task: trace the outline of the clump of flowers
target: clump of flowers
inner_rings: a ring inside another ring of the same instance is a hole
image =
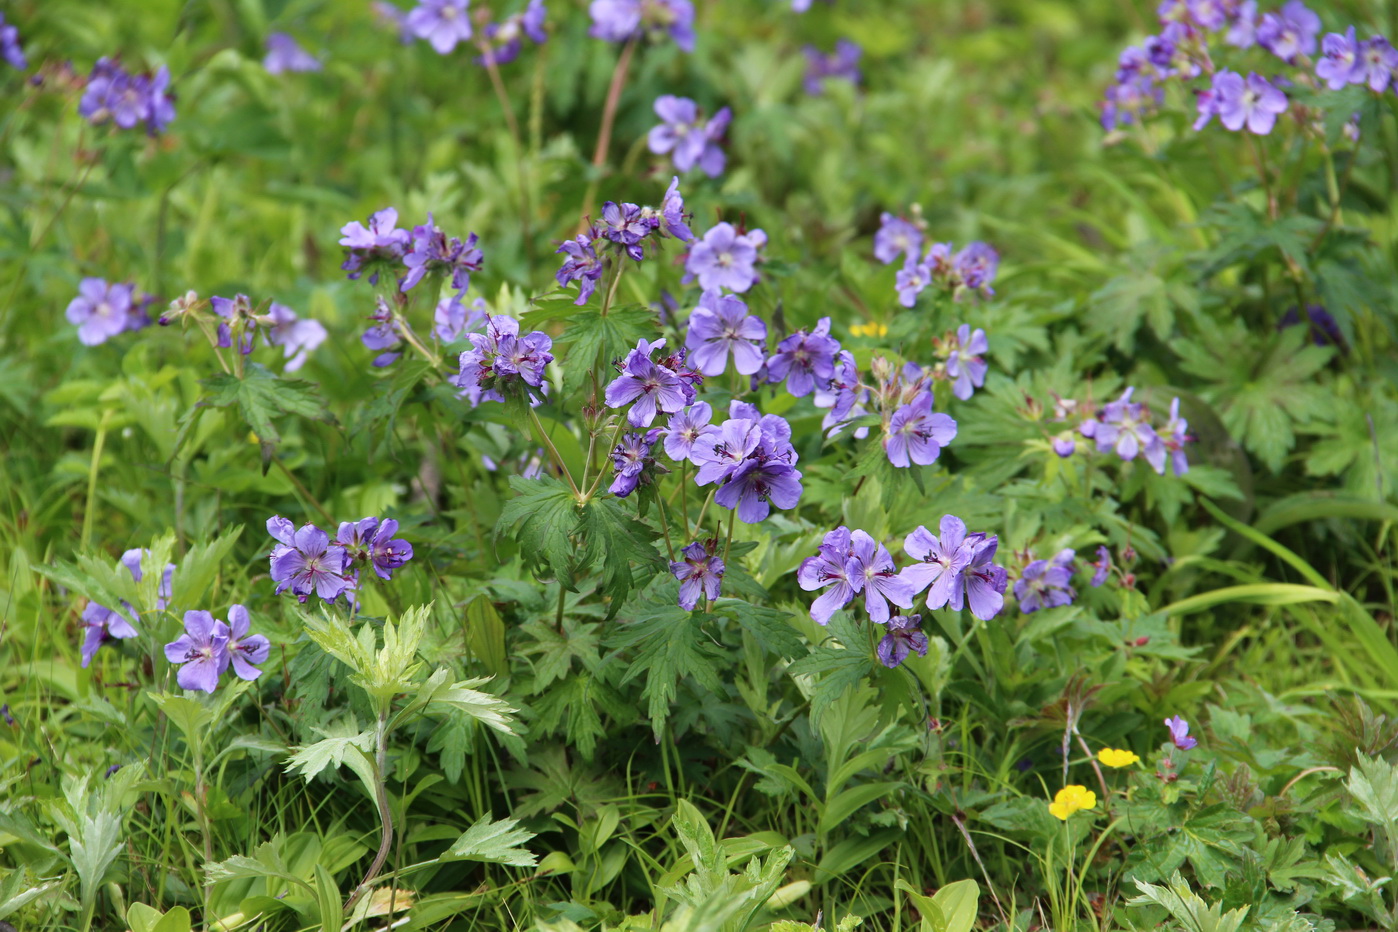
[[[1095,793],[1081,785],[1068,785],[1057,792],[1053,801],[1048,807],[1051,814],[1057,818],[1066,822],[1070,816],[1079,811],[1089,811],[1097,807],[1097,798]]]
[[[664,346],[664,338],[654,341],[642,340],[620,361],[615,364],[619,374],[605,389],[605,405],[613,409],[631,405],[627,415],[627,422],[635,427],[649,427],[658,414],[676,414],[695,401],[697,394],[696,383],[702,381],[702,375],[684,365],[686,353],[683,349],[676,355],[654,359],[653,354]]]
[[[841,351],[841,344],[830,335],[830,317],[823,317],[812,330],[799,330],[783,339],[776,347],[776,351],[766,362],[767,380],[772,383],[785,382],[787,391],[795,397],[804,397],[818,388],[828,387],[835,374],[834,368],[836,355]]]
[[[760,522],[768,516],[772,506],[783,509],[795,508],[803,491],[801,483],[802,474],[796,467],[799,456],[790,442],[791,427],[778,415],[759,415],[753,406],[734,401],[728,418],[710,437],[711,441],[695,442],[689,459],[699,467],[695,480],[699,486],[719,484],[714,500],[720,506],[736,510],[737,519],[750,524]]]
[[[664,431],[658,427],[642,433],[631,433],[624,435],[610,453],[614,470],[614,478],[608,490],[620,498],[629,497],[640,485],[650,485],[656,466],[652,450]]]
[[[1077,430],[1084,437],[1094,440],[1099,453],[1114,453],[1128,463],[1140,455],[1159,474],[1164,475],[1168,458],[1175,475],[1181,475],[1189,469],[1183,446],[1192,439],[1187,432],[1188,422],[1180,417],[1178,397],[1172,401],[1169,421],[1158,432],[1150,422],[1150,414],[1144,404],[1131,400],[1135,389],[1129,386],[1118,399],[1105,405],[1093,417],[1090,405],[1059,400],[1058,405],[1063,417],[1070,415],[1084,416]],[[1055,452],[1064,457],[1073,455],[1077,444],[1061,435],[1054,440]]]
[[[291,307],[271,301],[265,310],[255,309],[247,295],[238,294],[233,297],[212,296],[206,303],[191,291],[171,303],[159,320],[160,326],[169,326],[177,321],[192,322],[200,328],[214,345],[220,348],[236,348],[244,357],[253,353],[259,333],[265,346],[280,347],[286,360],[285,371],[294,372],[303,366],[311,353],[329,337],[325,327],[316,320],[301,318]]]
[[[139,632],[135,626],[138,620],[137,613],[134,607],[124,601],[118,609],[113,609],[95,602],[89,602],[83,611],[82,616],[85,632],[81,649],[82,665],[85,669],[91,662],[102,643],[114,639],[124,639],[137,636]],[[150,551],[139,548],[125,551],[118,560],[129,571],[137,583],[143,578],[141,561]],[[157,592],[156,610],[164,610],[171,596],[173,574],[176,568],[175,564],[166,564]]]
[[[977,619],[990,620],[1002,610],[1007,581],[1006,570],[993,562],[998,546],[998,536],[981,533],[967,533],[965,522],[953,515],[944,515],[939,525],[940,537],[934,535],[924,526],[917,527],[904,541],[904,552],[915,561],[903,570],[903,576],[913,585],[915,594],[927,589],[926,606],[931,609],[947,607],[958,611],[967,606]]]
[[[391,580],[393,571],[405,565],[413,556],[413,548],[408,541],[395,537],[399,527],[398,520],[369,516],[354,522],[341,522],[338,527],[335,543],[345,550],[345,570],[357,589],[360,568],[371,567],[377,576],[385,580]]]
[[[667,189],[660,208],[608,201],[603,206],[601,222],[592,222],[586,231],[560,245],[557,251],[568,256],[555,276],[559,286],[565,286],[577,280],[580,294],[574,304],[583,305],[592,297],[606,270],[624,255],[637,262],[643,261],[647,244],[654,250],[660,248],[662,240],[673,237],[684,243],[694,238],[686,222],[687,216],[676,176]]]
[[[244,605],[235,604],[230,607],[227,622],[217,620],[209,611],[187,611],[184,616],[184,633],[174,641],[165,645],[164,651],[168,661],[181,665],[176,679],[181,688],[211,693],[215,691],[220,677],[231,665],[239,678],[249,681],[257,679],[263,672],[255,666],[266,660],[270,651],[270,643],[264,635],[250,635],[251,621]]]
[[[482,31],[479,44],[483,51],[477,59],[478,64],[499,66],[514,61],[522,49],[524,36],[536,44],[544,44],[548,37],[545,29],[546,9],[543,0],[529,0],[524,10],[506,17],[498,22],[489,23]]]
[[[856,85],[862,80],[859,65],[862,54],[861,46],[850,40],[843,38],[837,41],[833,53],[824,53],[814,46],[808,45],[803,48],[803,53],[808,63],[803,78],[803,88],[808,95],[817,96],[824,94],[826,82],[830,80],[845,80]]]
[[[466,334],[473,347],[461,353],[458,360],[459,372],[448,379],[474,407],[485,401],[504,401],[509,393],[521,393],[536,405],[548,391],[545,369],[553,360],[551,336],[539,330],[520,336],[518,321],[507,316],[486,314],[484,332]]]
[[[998,271],[999,254],[985,242],[973,241],[957,252],[953,252],[953,244],[946,242],[932,243],[924,253],[921,247],[926,235],[919,216],[911,220],[886,212],[881,215],[881,225],[874,238],[874,255],[881,263],[890,264],[903,257],[903,265],[895,277],[899,303],[905,307],[914,307],[920,294],[930,286],[936,285],[958,300],[968,293],[977,293],[988,296],[995,294],[991,286]]]
[[[705,290],[697,307],[690,315],[686,345],[695,366],[702,375],[709,377],[721,375],[726,369],[730,355],[735,369],[740,375],[753,375],[761,369],[765,360],[766,324],[759,318],[748,313],[747,304],[734,295],[724,295],[716,290]]]
[[[287,519],[275,515],[267,521],[267,531],[277,542],[269,557],[271,577],[277,584],[276,595],[289,590],[303,603],[313,594],[331,603],[355,588],[355,580],[349,575],[348,554],[343,546],[332,542],[328,534],[314,525],[306,524],[298,529]]]
[[[103,57],[94,66],[79,104],[79,114],[97,126],[110,122],[122,129],[130,129],[143,124],[151,136],[164,130],[175,117],[173,99],[169,92],[170,74],[168,67],[162,66],[153,73],[130,74],[114,59]]]
[[[1076,595],[1071,583],[1076,552],[1072,549],[1063,549],[1047,560],[1041,559],[1032,560],[1024,568],[1020,578],[1014,584],[1013,591],[1022,611],[1028,614],[1044,608],[1061,607],[1072,603]]]
[[[695,39],[693,24],[694,11],[690,0],[592,0],[589,10],[593,23],[589,33],[592,37],[614,42],[637,40],[663,41],[668,38],[685,52],[693,52]]]
[[[147,309],[154,299],[149,294],[137,298],[135,285],[131,283],[109,283],[104,279],[92,277],[81,280],[78,295],[69,304],[65,313],[67,320],[78,328],[78,338],[84,345],[98,345],[126,331],[142,329],[151,323]]]
[[[686,258],[684,283],[697,280],[703,290],[725,290],[741,294],[746,292],[761,279],[755,265],[761,260],[760,251],[767,243],[767,235],[760,229],[742,230],[727,222],[720,222],[708,230],[691,248]]]
[[[655,154],[670,154],[675,171],[684,173],[697,166],[711,178],[722,174],[726,164],[726,155],[719,144],[732,117],[729,107],[720,108],[710,119],[704,121],[695,100],[671,95],[663,95],[655,100],[653,107],[656,114],[663,122],[649,130],[647,141],[650,151]]]

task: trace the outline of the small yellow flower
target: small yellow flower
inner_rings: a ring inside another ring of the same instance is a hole
[[[888,331],[887,325],[881,322],[871,322],[866,324],[856,324],[850,327],[850,331],[852,335],[860,337],[881,337],[886,335]]]
[[[1104,748],[1098,752],[1097,759],[1107,767],[1118,768],[1130,766],[1140,762],[1139,756],[1128,750],[1109,748]]]
[[[1096,807],[1097,799],[1095,793],[1080,785],[1069,785],[1058,791],[1053,802],[1049,806],[1050,813],[1061,820],[1065,821],[1075,812],[1082,810],[1090,810]]]

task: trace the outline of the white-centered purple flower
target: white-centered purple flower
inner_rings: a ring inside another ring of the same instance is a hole
[[[1220,120],[1227,129],[1237,132],[1244,128],[1257,135],[1268,135],[1274,128],[1278,115],[1287,111],[1289,104],[1286,94],[1255,73],[1250,73],[1246,79],[1234,72],[1219,72],[1214,79],[1215,106]]]
[[[706,402],[698,402],[688,406],[681,412],[670,417],[665,430],[664,449],[670,458],[678,462],[691,460],[695,445],[712,445],[720,433],[719,429],[711,424],[713,408]]]
[[[876,653],[879,660],[886,668],[893,669],[902,664],[910,654],[915,653],[921,657],[926,656],[930,646],[928,638],[920,629],[922,617],[919,613],[908,616],[898,615],[890,618],[885,628],[885,633],[876,646]]]
[[[95,64],[79,104],[79,114],[96,126],[110,122],[122,129],[130,129],[144,122],[149,134],[154,135],[162,131],[175,117],[173,101],[168,92],[170,77],[168,67],[162,66],[153,74],[130,74],[118,63],[104,56]]]
[[[285,518],[274,516],[267,521],[267,531],[278,543],[269,558],[272,579],[277,583],[276,595],[290,589],[302,603],[314,594],[329,602],[355,589],[355,582],[345,574],[349,569],[346,550],[343,546],[332,544],[328,535],[316,526],[308,524],[297,529]]]
[[[1230,8],[1236,5],[1237,0],[1187,0],[1186,5],[1187,14],[1192,21],[1203,30],[1215,31],[1223,28],[1229,21]]]
[[[694,542],[681,549],[684,560],[670,562],[670,571],[681,583],[677,603],[686,610],[693,611],[701,595],[710,601],[719,598],[725,567],[724,561],[714,553],[717,540]]]
[[[256,666],[265,661],[270,654],[270,643],[266,636],[250,634],[251,622],[247,608],[239,603],[230,606],[227,623],[228,633],[225,656],[231,663],[235,675],[246,681],[256,680],[263,672]]]
[[[131,312],[134,298],[134,285],[128,283],[110,284],[101,278],[84,278],[80,284],[78,296],[69,303],[65,315],[68,321],[77,326],[79,339],[84,345],[97,345],[129,329]]]
[[[676,170],[683,173],[697,166],[711,177],[717,177],[724,169],[726,157],[719,143],[731,118],[731,110],[724,106],[707,122],[702,119],[698,106],[692,99],[663,94],[654,101],[653,109],[662,122],[649,131],[647,141],[650,152],[657,154],[670,154]]]
[[[366,269],[370,271],[370,284],[377,284],[381,272],[387,269],[396,275],[411,238],[410,230],[397,228],[398,212],[393,206],[379,210],[370,216],[368,225],[353,221],[342,227],[339,244],[347,249],[346,258],[342,266],[351,280],[358,279]]]
[[[853,354],[842,349],[835,357],[834,374],[828,387],[817,389],[813,396],[813,404],[818,408],[829,409],[822,421],[822,428],[832,437],[838,435],[847,421],[864,416],[869,412],[865,407],[871,396],[867,388],[863,387]],[[868,426],[856,428],[854,436],[861,439],[868,435]]]
[[[880,218],[880,227],[874,238],[874,255],[881,263],[890,264],[902,256],[907,256],[909,261],[914,261],[920,256],[923,233],[918,227],[908,220],[884,211]]]
[[[405,28],[418,38],[426,40],[438,54],[445,55],[453,51],[458,44],[468,41],[472,35],[469,7],[469,0],[420,0],[417,6],[408,13],[404,21]]]
[[[310,72],[322,70],[323,66],[320,60],[303,49],[291,35],[281,32],[271,32],[266,39],[266,53],[263,61],[264,67],[270,74],[281,74],[287,72]]]
[[[267,339],[271,345],[282,347],[286,359],[285,372],[294,372],[303,366],[309,354],[326,340],[328,335],[324,326],[317,321],[310,319],[299,319],[297,314],[287,306],[274,302],[269,305],[267,313],[268,322]]]
[[[561,287],[575,281],[579,282],[579,295],[574,304],[580,306],[586,304],[594,292],[603,274],[604,266],[602,259],[597,253],[594,246],[594,237],[586,233],[577,235],[574,239],[564,241],[557,251],[568,256],[556,274],[556,280]]]
[[[1179,398],[1175,397],[1171,403],[1168,421],[1157,434],[1169,456],[1173,471],[1176,476],[1184,475],[1188,470],[1188,462],[1183,446],[1192,439],[1188,434],[1188,421],[1179,415]],[[1156,471],[1164,474],[1163,461]]]
[[[164,651],[168,661],[181,665],[176,680],[182,689],[215,692],[221,672],[229,665],[228,646],[230,635],[229,627],[207,611],[187,611],[184,615],[184,635],[165,645]]]
[[[1049,559],[1036,559],[1026,565],[1019,580],[1014,583],[1013,591],[1023,613],[1031,613],[1040,609],[1058,607],[1071,604],[1076,595],[1071,583],[1075,550],[1065,549]]]
[[[1360,83],[1364,78],[1364,66],[1360,58],[1360,44],[1356,37],[1355,26],[1350,26],[1345,34],[1329,33],[1321,41],[1322,56],[1316,64],[1316,75],[1324,81],[1331,90],[1338,90],[1352,83]]]
[[[538,389],[541,394],[547,394],[546,367],[553,359],[551,337],[539,330],[520,336],[518,321],[505,315],[490,316],[486,314],[484,332],[466,334],[473,348],[463,352],[458,358],[459,372],[448,379],[474,407],[483,401],[505,401],[505,391],[523,391],[533,404],[539,401],[533,390]]]
[[[929,465],[937,460],[942,447],[950,443],[957,435],[957,424],[949,415],[932,412],[933,395],[930,390],[919,392],[910,403],[900,406],[890,417],[884,440],[885,451],[891,464],[900,468],[909,468],[912,464]]]
[[[650,484],[650,467],[654,466],[653,448],[663,432],[659,427],[643,433],[630,433],[623,436],[610,454],[615,474],[608,491],[621,498],[629,496],[640,484]]]
[[[1135,388],[1128,387],[1119,399],[1104,405],[1100,421],[1088,421],[1081,429],[1083,433],[1096,441],[1098,451],[1103,453],[1113,451],[1123,460],[1129,461],[1142,454],[1157,472],[1162,472],[1167,451],[1163,442],[1148,422],[1148,415],[1143,404],[1130,401]]]
[[[488,307],[482,298],[474,298],[468,309],[457,294],[439,300],[434,312],[434,321],[433,334],[443,343],[452,343],[469,331],[478,331],[483,330],[489,318]]]
[[[1284,61],[1292,62],[1299,56],[1310,56],[1316,51],[1316,40],[1321,28],[1320,17],[1298,0],[1287,0],[1280,10],[1263,15],[1256,28],[1255,37],[1257,44]]]
[[[853,553],[850,528],[840,526],[826,534],[815,556],[804,559],[798,569],[797,578],[799,586],[806,591],[826,590],[813,603],[810,609],[810,618],[825,626],[834,613],[853,601],[855,593],[848,569]]]
[[[384,519],[379,525],[370,543],[369,551],[370,561],[376,574],[381,578],[387,580],[392,579],[392,572],[406,564],[415,554],[409,541],[393,536],[398,532],[399,522],[395,519]]]
[[[465,241],[457,237],[449,237],[435,225],[430,212],[427,223],[413,228],[411,242],[403,257],[403,264],[408,271],[400,286],[400,290],[405,293],[419,283],[424,276],[430,273],[449,275],[452,286],[460,296],[469,288],[470,273],[479,271],[483,265],[483,252],[475,246],[479,238],[472,232]]]
[[[1241,49],[1252,48],[1256,43],[1256,33],[1258,22],[1257,0],[1243,0],[1234,12],[1225,37],[1226,44]]]
[[[1384,36],[1373,36],[1362,44],[1359,55],[1360,72],[1351,83],[1364,83],[1372,92],[1381,93],[1389,88],[1398,69],[1398,53]]]
[[[851,534],[851,555],[846,569],[851,587],[855,593],[864,592],[865,606],[871,621],[881,624],[887,622],[890,616],[888,602],[903,608],[911,608],[916,591],[911,583],[900,576],[886,547],[863,530],[854,530]]]
[[[728,359],[731,354],[735,370],[741,375],[753,375],[761,368],[765,359],[763,342],[767,334],[767,326],[760,318],[749,314],[746,303],[734,295],[724,295],[716,290],[705,290],[702,295],[698,306],[690,315],[686,344],[692,363],[706,378],[721,375],[727,368]]]
[[[899,304],[907,309],[915,306],[918,297],[932,281],[933,275],[931,268],[926,264],[915,261],[915,256],[909,256],[903,267],[896,273],[895,283]]]
[[[655,42],[669,38],[684,52],[693,52],[695,37],[693,26],[694,11],[690,0],[592,0],[589,9],[593,24],[589,32],[592,37],[614,42],[625,42],[634,39],[648,38]]]
[[[777,344],[776,353],[766,361],[769,379],[773,383],[785,380],[788,392],[795,397],[802,397],[819,388],[828,387],[834,375],[835,356],[841,349],[839,342],[830,336],[830,317],[823,317],[812,331],[799,330]]]
[[[606,387],[604,395],[606,407],[617,408],[632,405],[627,415],[628,423],[636,427],[649,427],[658,414],[677,414],[692,400],[679,373],[658,363],[651,358],[652,353],[665,344],[665,339],[652,342],[640,340],[637,347],[629,352],[619,369],[620,375]]]
[[[967,534],[965,523],[953,515],[946,515],[940,523],[940,539],[920,526],[905,541],[905,552],[918,562],[904,569],[901,576],[912,585],[914,594],[930,582],[926,604],[933,609],[946,606],[958,611],[968,606],[973,615],[982,620],[993,618],[1003,606],[1003,594],[1007,587],[1007,571],[992,562],[998,546],[998,537],[981,533]]]
[[[997,251],[984,242],[972,241],[952,258],[952,271],[963,287],[990,295],[995,294],[990,286],[994,279],[998,270],[999,258]]]
[[[696,476],[696,484],[722,483],[713,500],[720,506],[736,510],[738,518],[746,523],[756,523],[767,518],[772,506],[783,509],[795,508],[802,493],[801,472],[794,467],[799,457],[790,442],[791,432],[790,424],[777,415],[766,415],[754,420],[755,410],[735,402],[733,413],[746,416],[732,417],[721,426],[717,435],[693,447],[690,458],[700,467]]]
[[[953,393],[958,399],[967,400],[973,395],[975,389],[983,386],[988,367],[982,356],[988,352],[988,340],[983,329],[978,328],[973,332],[968,324],[961,324],[956,333],[956,342],[949,355],[946,364],[946,373],[953,382]]]
[[[692,275],[704,290],[725,289],[737,293],[747,292],[760,279],[755,267],[759,257],[759,248],[766,243],[766,235],[760,229],[741,233],[730,223],[720,222],[706,232],[703,237],[692,246],[686,262],[687,277]]]

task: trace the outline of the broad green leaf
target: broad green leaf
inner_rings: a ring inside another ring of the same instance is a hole
[[[275,445],[281,439],[273,420],[288,414],[310,419],[328,419],[323,404],[311,382],[282,378],[260,364],[251,363],[246,366],[242,380],[231,374],[220,374],[203,381],[207,392],[198,405],[220,408],[236,407],[249,427],[259,440]]]
[[[964,879],[941,887],[932,898],[932,902],[939,909],[942,920],[941,926],[936,928],[936,932],[971,932],[976,920],[978,912],[979,886],[974,879]]]
[[[1177,870],[1171,877],[1167,886],[1160,886],[1147,883],[1138,879],[1134,882],[1143,895],[1127,901],[1128,906],[1158,905],[1164,908],[1181,928],[1190,932],[1240,932],[1251,907],[1245,906],[1223,913],[1221,902],[1210,906],[1192,889]]]
[[[673,603],[658,604],[642,603],[626,610],[618,621],[616,631],[608,641],[630,665],[621,681],[623,685],[640,676],[646,677],[642,696],[648,700],[648,713],[655,737],[659,740],[670,713],[670,705],[677,693],[678,681],[686,675],[695,677],[703,686],[715,692],[720,689],[719,662],[722,654],[713,641],[702,629],[704,616],[686,611]]]
[[[115,813],[100,811],[92,816],[79,812],[75,822],[76,834],[70,833],[69,846],[72,863],[80,882],[81,899],[84,905],[92,904],[108,870],[122,851],[121,820]]]
[[[614,616],[633,589],[641,588],[654,574],[664,569],[665,563],[659,552],[651,542],[655,535],[650,529],[624,512],[620,500],[606,496],[594,498],[583,508],[577,531],[580,553],[578,559],[579,568],[597,565],[602,581],[602,591],[612,599],[607,617]]]
[[[497,537],[509,532],[519,542],[521,555],[528,566],[551,574],[565,589],[574,590],[575,549],[570,538],[578,522],[577,502],[572,492],[563,482],[547,476],[532,480],[512,475],[509,481],[515,496],[505,504],[495,529]]]
[[[243,525],[236,525],[206,543],[191,545],[180,561],[172,580],[172,596],[170,602],[172,610],[179,611],[200,606],[214,580],[224,567],[227,559],[243,530]]]
[[[468,860],[504,864],[519,867],[531,867],[537,864],[537,857],[522,846],[536,835],[531,832],[517,828],[518,820],[512,819],[492,821],[491,815],[487,813],[458,838],[442,857],[441,861]]]

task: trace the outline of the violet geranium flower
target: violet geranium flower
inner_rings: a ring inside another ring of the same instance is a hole
[[[711,602],[719,597],[725,566],[724,561],[714,553],[713,549],[717,543],[715,539],[706,543],[694,542],[681,549],[684,560],[670,562],[670,571],[681,583],[678,599],[679,606],[690,611],[694,610],[701,594]]]
[[[890,618],[885,629],[885,634],[876,647],[876,653],[880,662],[886,667],[892,669],[897,667],[912,653],[916,653],[920,656],[926,656],[930,645],[927,637],[920,629],[922,615],[915,614],[908,616],[899,615]]]
[[[288,34],[281,32],[272,32],[267,36],[266,43],[267,51],[263,61],[265,70],[271,74],[281,74],[285,72],[310,72],[322,70],[323,66],[320,60],[308,53]]]
[[[384,519],[378,526],[369,545],[369,558],[376,574],[381,578],[386,580],[391,579],[393,570],[400,568],[413,558],[414,552],[411,544],[406,540],[394,537],[398,530],[399,524],[396,519]]]
[[[632,403],[627,416],[628,423],[636,427],[649,427],[658,413],[673,414],[680,412],[689,402],[685,387],[678,373],[652,360],[651,354],[666,342],[662,339],[653,342],[639,341],[636,348],[629,352],[620,368],[620,375],[608,385],[605,391],[605,405],[616,409]]]
[[[624,434],[610,454],[616,475],[608,490],[620,498],[628,497],[640,484],[648,484],[647,468],[654,465],[652,450],[663,431],[658,427],[643,433]]]
[[[932,412],[933,394],[929,389],[919,393],[911,402],[898,408],[890,418],[884,442],[885,452],[894,467],[907,468],[914,464],[929,465],[937,460],[941,448],[952,441],[957,433],[957,424],[949,415]]]
[[[667,455],[677,462],[690,460],[696,445],[711,444],[719,434],[719,429],[711,424],[712,414],[712,407],[707,402],[699,402],[688,406],[681,412],[670,417],[665,430],[664,447]]]
[[[691,0],[591,0],[589,10],[593,23],[589,33],[592,37],[614,42],[621,42],[648,37],[654,39],[668,37],[684,52],[693,52],[695,39],[693,24],[694,13]]]
[[[1265,14],[1257,26],[1255,36],[1257,44],[1284,61],[1293,62],[1296,57],[1313,55],[1316,49],[1316,38],[1321,28],[1320,17],[1298,0],[1289,0],[1278,11]]]
[[[445,55],[451,52],[459,43],[468,41],[472,35],[469,7],[469,0],[420,0],[417,6],[408,13],[404,21],[405,29],[418,38],[427,40],[438,54]]]
[[[961,324],[956,333],[956,342],[946,362],[946,373],[953,382],[953,393],[958,399],[967,400],[973,395],[975,389],[982,387],[988,367],[982,356],[988,352],[988,341],[983,329],[978,328],[973,332],[968,324]]]
[[[855,593],[848,569],[852,554],[851,532],[846,526],[840,526],[826,534],[815,556],[806,558],[800,565],[797,575],[798,584],[805,591],[826,590],[811,604],[810,617],[822,625],[828,624],[834,612],[846,606],[853,600]]]
[[[181,664],[176,680],[182,689],[212,693],[216,689],[220,674],[229,665],[228,646],[230,632],[226,623],[216,620],[209,611],[187,611],[184,616],[184,634],[172,642],[166,644],[164,650],[168,661]]]
[[[788,336],[777,345],[777,351],[766,363],[771,382],[785,381],[788,392],[795,397],[802,397],[819,388],[828,387],[834,376],[835,355],[841,351],[840,343],[829,335],[831,318],[825,317],[819,320],[815,328],[809,332],[801,330]]]
[[[1322,56],[1316,64],[1316,75],[1324,81],[1331,90],[1339,90],[1352,83],[1363,81],[1364,67],[1360,59],[1360,44],[1356,37],[1355,26],[1350,26],[1345,34],[1330,33],[1325,36],[1321,43]]]
[[[1071,604],[1076,594],[1071,585],[1072,563],[1076,555],[1073,549],[1064,549],[1049,560],[1040,559],[1031,561],[1024,569],[1020,579],[1015,582],[1013,591],[1023,613],[1031,613],[1042,608],[1051,608]]]
[[[765,233],[756,229],[741,234],[731,223],[720,222],[706,232],[703,237],[692,246],[686,262],[686,279],[692,276],[704,290],[724,289],[737,293],[746,293],[760,278],[754,266],[759,259],[758,249],[767,242]]]
[[[859,66],[862,50],[858,44],[844,38],[837,40],[834,51],[827,55],[809,44],[802,49],[808,63],[803,78],[803,88],[808,95],[816,96],[823,95],[827,79],[846,80],[857,86],[861,78]]]
[[[270,641],[264,636],[250,634],[251,621],[246,607],[240,604],[233,604],[229,609],[227,626],[228,638],[224,655],[238,677],[248,681],[256,680],[263,673],[255,666],[266,660],[270,652]]]
[[[21,45],[18,30],[14,25],[5,23],[3,14],[0,14],[0,55],[11,67],[24,72],[28,67],[28,62]]]
[[[267,521],[267,531],[278,543],[269,557],[272,580],[277,581],[276,595],[290,589],[302,603],[315,594],[330,603],[341,595],[356,588],[353,580],[347,577],[347,555],[344,547],[330,542],[330,537],[316,526],[308,524],[296,530],[288,519],[275,516]]]
[[[952,584],[965,565],[966,557],[961,552],[961,546],[966,536],[966,525],[955,515],[944,515],[939,525],[940,537],[934,535],[924,526],[919,526],[904,539],[904,553],[915,561],[903,569],[901,575],[912,587],[915,594],[931,587],[926,602],[929,608],[942,608],[951,597]]]
[[[1169,730],[1171,739],[1176,747],[1182,750],[1190,750],[1197,746],[1197,739],[1189,735],[1189,725],[1187,721],[1177,715],[1163,721]]]
[[[873,622],[883,624],[890,618],[889,601],[902,608],[911,608],[915,592],[912,583],[900,576],[886,547],[861,529],[851,532],[851,555],[846,569],[854,593],[864,592],[865,608]]]
[[[723,295],[715,290],[705,290],[702,295],[698,306],[690,315],[686,345],[695,366],[705,377],[719,376],[725,371],[730,353],[736,370],[741,375],[752,375],[760,370],[765,360],[762,344],[767,334],[767,327],[761,319],[748,313],[747,305],[735,295]]]
[[[274,302],[269,306],[266,316],[270,325],[266,335],[269,344],[282,347],[286,359],[285,372],[296,372],[306,361],[310,352],[327,340],[328,333],[323,325],[313,319],[300,319],[290,307]]]
[[[1215,106],[1221,122],[1230,131],[1239,131],[1246,127],[1249,132],[1258,135],[1267,135],[1273,130],[1278,115],[1287,111],[1289,104],[1286,94],[1255,73],[1250,73],[1246,79],[1234,72],[1219,72],[1214,79]]]
[[[101,278],[84,278],[79,287],[79,294],[68,305],[65,316],[69,322],[77,326],[79,339],[84,345],[98,345],[128,329],[130,311],[133,305],[134,286],[130,284],[110,284]]]
[[[647,143],[651,152],[660,155],[670,153],[676,171],[683,173],[697,166],[712,178],[721,174],[727,158],[718,143],[732,117],[728,107],[721,108],[707,123],[701,119],[698,105],[692,99],[663,94],[654,101],[653,108],[662,123],[652,128],[647,135]]]
[[[911,222],[888,212],[883,212],[880,219],[880,228],[874,236],[874,255],[881,262],[889,265],[901,256],[906,255],[909,261],[914,261],[920,256],[923,232]]]

